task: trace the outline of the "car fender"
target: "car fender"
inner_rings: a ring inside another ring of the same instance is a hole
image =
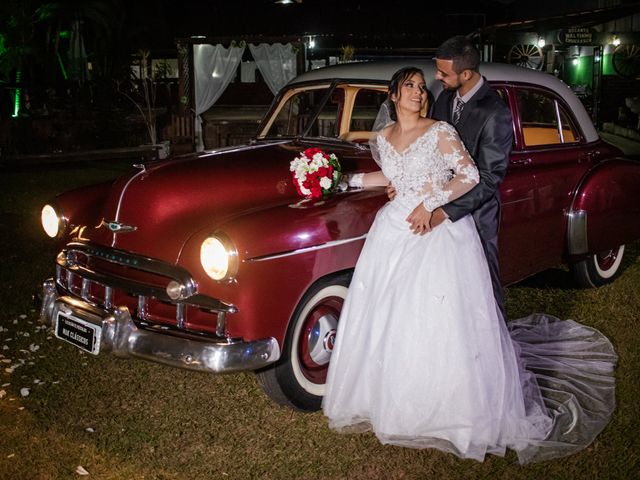
[[[81,228],[89,225],[93,227],[96,219],[95,211],[100,211],[101,207],[108,195],[113,182],[104,182],[102,183],[83,187],[68,191],[55,197],[50,203],[64,218],[67,225],[66,231],[60,238],[61,245],[72,238],[76,236]]]
[[[316,281],[329,275],[346,272],[354,267],[368,231],[379,207],[387,200],[383,188],[335,194],[325,199],[311,200],[292,199],[287,203],[254,209],[199,232],[189,239],[178,263],[196,274],[199,291],[237,306],[237,312],[228,316],[227,326],[229,335],[251,340],[272,336],[282,344],[288,324],[296,306],[305,293]],[[199,263],[199,249],[206,236],[222,231],[233,242],[238,254],[238,273],[232,280],[217,282],[206,277]]]
[[[569,256],[581,256],[607,250],[640,238],[640,163],[622,158],[614,158],[597,164],[586,173],[575,191],[568,217],[567,239],[568,245]]]

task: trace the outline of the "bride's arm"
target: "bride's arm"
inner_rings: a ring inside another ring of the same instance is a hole
[[[364,188],[371,187],[386,186],[389,184],[389,180],[385,176],[381,170],[368,173],[362,173],[347,175],[347,179],[349,187],[356,188]]]
[[[440,187],[433,183],[428,183],[425,189],[425,197],[424,204],[426,209],[431,212],[436,208],[460,197],[472,189],[479,181],[479,176],[478,169],[461,141],[454,128],[444,123],[445,127],[438,132],[438,151],[447,166],[452,170],[453,174],[452,178]]]

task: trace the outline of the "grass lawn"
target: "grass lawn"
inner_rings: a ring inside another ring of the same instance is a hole
[[[567,270],[551,270],[507,289],[507,308],[510,319],[536,312],[545,312],[563,318],[573,318],[601,330],[613,341],[619,355],[617,375],[617,408],[611,423],[588,449],[568,458],[521,467],[511,451],[505,458],[489,457],[483,464],[431,450],[423,451],[380,445],[372,434],[340,435],[330,431],[321,413],[303,414],[276,406],[265,397],[251,374],[216,376],[179,370],[146,362],[85,355],[75,348],[53,338],[51,330],[39,324],[31,297],[44,279],[52,275],[56,251],[40,230],[39,211],[43,203],[57,192],[110,178],[122,171],[123,165],[87,164],[0,173],[0,243],[3,253],[0,277],[0,479],[41,479],[78,478],[79,465],[96,479],[335,479],[636,479],[640,477],[640,243],[628,246],[622,275],[611,285],[591,290],[574,290]]]

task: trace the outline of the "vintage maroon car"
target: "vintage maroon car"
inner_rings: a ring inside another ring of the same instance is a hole
[[[136,357],[178,367],[215,373],[255,370],[266,393],[278,402],[308,411],[319,408],[341,307],[356,260],[377,210],[387,200],[383,189],[350,190],[319,200],[303,200],[293,187],[288,163],[304,149],[312,146],[337,155],[345,172],[376,170],[367,145],[375,115],[386,94],[386,82],[403,63],[341,65],[302,74],[279,93],[252,143],[142,165],[116,181],[64,193],[42,209],[44,231],[61,243],[54,278],[45,281],[42,317],[53,325],[56,336],[94,354],[110,352],[121,357]],[[595,287],[608,281],[618,272],[626,243],[640,238],[640,164],[622,158],[620,151],[600,139],[582,105],[565,84],[550,75],[500,64],[485,64],[480,70],[512,110],[515,139],[507,175],[502,185],[501,266],[506,285],[558,264],[569,263],[579,284]],[[439,93],[432,62],[420,62],[434,96]]]

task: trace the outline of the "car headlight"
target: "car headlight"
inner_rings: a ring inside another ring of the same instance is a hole
[[[45,232],[49,237],[54,238],[61,236],[66,226],[66,219],[60,214],[59,214],[53,206],[47,204],[42,208],[41,215],[41,223]]]
[[[208,276],[215,280],[229,280],[233,278],[237,272],[238,260],[237,252],[232,242],[223,233],[217,233],[204,240],[201,246],[200,253],[201,264]]]

